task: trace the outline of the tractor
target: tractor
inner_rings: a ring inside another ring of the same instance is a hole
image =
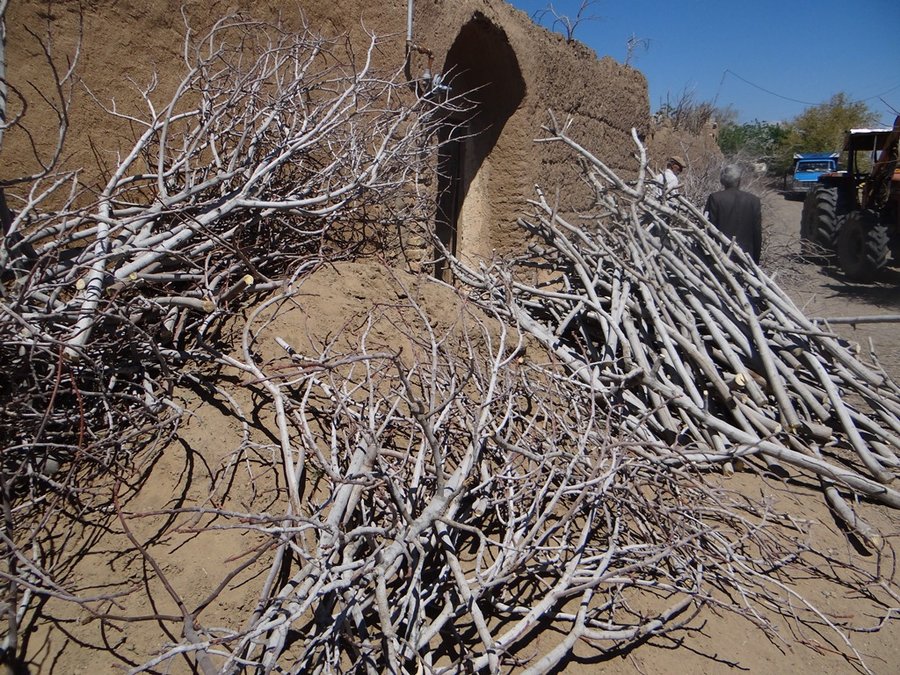
[[[900,259],[900,169],[898,165],[898,142],[900,138],[900,115],[891,129],[852,129],[845,134],[843,150],[847,155],[846,170],[820,175],[816,185],[805,197],[801,219],[801,251],[805,256],[824,252],[829,260],[835,259],[849,280],[869,282],[887,265],[889,254],[896,260]]]

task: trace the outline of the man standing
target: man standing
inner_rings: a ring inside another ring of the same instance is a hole
[[[676,155],[669,158],[666,163],[666,167],[665,171],[656,175],[654,179],[658,186],[659,195],[660,199],[666,199],[677,194],[677,190],[680,185],[680,181],[678,177],[684,169],[685,165],[684,161],[681,157]]]
[[[741,169],[736,165],[730,164],[723,168],[720,175],[720,182],[725,189],[711,194],[706,201],[705,211],[710,222],[714,225],[727,237],[733,240],[758,264],[760,260],[762,239],[761,220],[761,204],[759,198],[745,191],[739,190],[742,174]]]

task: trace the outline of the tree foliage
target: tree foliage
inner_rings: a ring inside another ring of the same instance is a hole
[[[791,167],[794,153],[840,151],[844,132],[851,128],[865,127],[874,124],[878,116],[864,102],[851,100],[844,92],[838,92],[828,102],[809,107],[791,121],[783,123],[756,122],[740,125],[733,123],[724,124],[720,127],[719,146],[725,156],[733,157],[737,156],[767,161],[772,172],[781,173]]]
[[[720,126],[718,141],[721,150],[726,157],[744,157],[756,160],[772,161],[778,155],[780,147],[788,133],[787,129],[781,125],[756,120],[745,124],[727,123]]]
[[[876,122],[877,116],[864,101],[852,101],[845,93],[841,92],[834,95],[828,102],[808,108],[790,123],[783,145],[784,150],[790,153],[799,152],[817,152],[840,151],[844,132],[850,128],[870,126]]]

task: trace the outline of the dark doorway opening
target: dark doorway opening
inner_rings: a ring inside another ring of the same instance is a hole
[[[465,191],[464,187],[465,179],[464,172],[466,149],[465,143],[467,124],[462,121],[448,121],[439,132],[440,147],[438,159],[439,186],[436,215],[436,235],[442,246],[454,257],[457,253],[457,228],[460,218]],[[442,251],[437,250],[434,276],[446,280],[447,275],[446,262]]]
[[[454,256],[460,253],[467,201],[473,197],[472,192],[479,172],[490,158],[507,121],[518,108],[525,95],[525,87],[516,56],[505,33],[481,14],[476,14],[461,30],[449,51],[442,70],[454,97],[464,96],[472,107],[471,112],[464,118],[449,117],[440,135],[442,143],[438,158],[437,235],[443,246]],[[497,187],[486,181],[477,181],[478,200],[485,206],[493,203],[491,191]],[[437,278],[445,278],[447,271],[442,252],[437,250],[434,271]],[[481,208],[479,217],[489,216],[489,209]]]

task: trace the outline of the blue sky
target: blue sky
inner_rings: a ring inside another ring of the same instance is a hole
[[[734,106],[741,122],[791,120],[812,104],[823,103],[842,90],[853,100],[864,100],[879,116],[879,122],[889,127],[900,110],[900,0],[745,0],[736,3],[725,0],[599,0],[585,13],[599,18],[579,24],[574,35],[601,56],[608,55],[623,63],[626,58],[626,43],[631,36],[648,45],[634,49],[631,62],[648,80],[651,109],[655,111],[668,97],[674,104],[686,90],[698,101],[712,101],[718,106]],[[552,0],[557,13],[575,17],[582,0]],[[510,0],[512,5],[530,14],[548,6],[548,0]],[[879,95],[898,112],[879,101]]]

